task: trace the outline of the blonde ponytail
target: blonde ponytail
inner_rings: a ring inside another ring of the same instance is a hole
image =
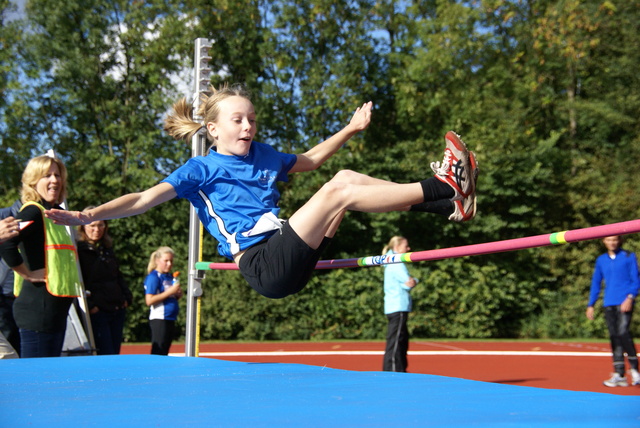
[[[194,116],[193,107],[187,103],[186,97],[181,99],[173,105],[173,112],[167,116],[164,122],[164,129],[173,137],[178,140],[184,140],[188,141],[206,124],[210,122],[216,122],[219,112],[219,103],[226,98],[233,96],[239,96],[250,100],[250,92],[242,85],[237,84],[229,86],[226,82],[218,90],[210,85],[208,93],[202,93],[200,96],[200,106],[197,115],[202,118],[202,123],[194,121]],[[213,137],[207,132],[207,139],[215,144]]]
[[[167,116],[164,122],[164,129],[174,138],[178,140],[183,140],[190,141],[193,136],[203,127],[203,125],[193,120],[193,107],[189,104],[187,102],[186,98],[182,98],[173,105],[173,112]]]

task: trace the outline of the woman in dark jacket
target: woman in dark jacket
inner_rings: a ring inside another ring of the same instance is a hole
[[[97,221],[79,227],[78,254],[85,286],[92,327],[98,355],[119,354],[122,340],[126,309],[132,303],[132,295],[120,271],[118,262],[113,251],[112,240],[108,233],[108,227],[106,221]]]

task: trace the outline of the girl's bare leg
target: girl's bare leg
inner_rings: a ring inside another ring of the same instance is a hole
[[[312,248],[317,249],[325,236],[332,237],[335,233],[346,211],[377,212],[385,212],[405,210],[410,206],[424,201],[424,195],[420,183],[400,184],[374,178],[351,171],[341,171],[328,182],[301,208],[289,218],[289,223],[295,232]]]
[[[346,211],[342,211],[339,215],[336,216],[331,224],[325,234],[325,237],[332,238],[334,237],[340,225]]]

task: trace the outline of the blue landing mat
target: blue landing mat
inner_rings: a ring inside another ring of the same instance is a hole
[[[422,426],[578,426],[582,427],[625,426],[640,427],[640,397],[546,389],[496,384],[430,375],[380,372],[356,372],[293,364],[230,362],[203,358],[167,357],[144,355],[122,355],[118,356],[74,357],[0,361],[0,427],[47,426],[219,426],[223,427],[298,426]]]

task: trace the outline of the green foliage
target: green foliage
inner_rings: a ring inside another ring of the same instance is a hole
[[[277,300],[264,299],[248,287],[238,272],[208,272],[204,287],[206,291],[201,303],[202,311],[201,333],[203,338],[213,338],[225,340],[313,340],[371,338],[381,338],[385,319],[381,312],[382,298],[382,283],[381,272],[378,268],[373,270],[323,272],[316,275],[304,290],[296,295]]]
[[[406,235],[415,251],[530,236],[639,218],[637,166],[640,161],[640,80],[637,24],[640,12],[635,2],[579,1],[548,2],[452,1],[401,2],[396,0],[206,1],[29,1],[25,20],[4,21],[0,31],[0,119],[1,201],[7,206],[17,198],[21,172],[30,157],[52,147],[64,158],[70,174],[69,207],[78,209],[153,186],[190,156],[186,143],[172,141],[161,129],[162,118],[173,101],[186,94],[175,83],[190,84],[194,38],[212,38],[212,83],[243,82],[250,87],[259,117],[258,139],[287,152],[301,153],[340,129],[363,101],[375,101],[374,122],[316,172],[293,176],[282,187],[282,217],[290,216],[339,170],[350,169],[394,182],[413,182],[431,176],[430,163],[441,159],[444,133],[451,128],[460,133],[477,155],[481,171],[478,186],[478,216],[462,226],[435,215],[401,212],[382,214],[348,213],[324,258],[348,258],[377,254],[392,234]],[[421,281],[413,291],[414,310],[409,323],[413,336],[462,338],[517,337],[606,337],[601,310],[593,323],[583,316],[594,259],[603,249],[597,241],[564,246],[416,264],[409,267]],[[201,301],[201,339],[278,340],[383,339],[385,327],[381,268],[319,271],[301,294],[271,301],[250,290],[238,272],[208,272]],[[135,298],[125,333],[128,341],[148,340],[147,314],[142,288],[149,253],[162,244],[177,250],[177,268],[186,274],[188,203],[173,200],[138,217],[111,222],[117,253]],[[212,239],[206,238],[203,258],[219,260]],[[639,240],[632,235],[624,246],[633,251],[640,250]],[[178,326],[184,328],[184,299]],[[6,11],[10,3],[0,0],[0,10]]]

